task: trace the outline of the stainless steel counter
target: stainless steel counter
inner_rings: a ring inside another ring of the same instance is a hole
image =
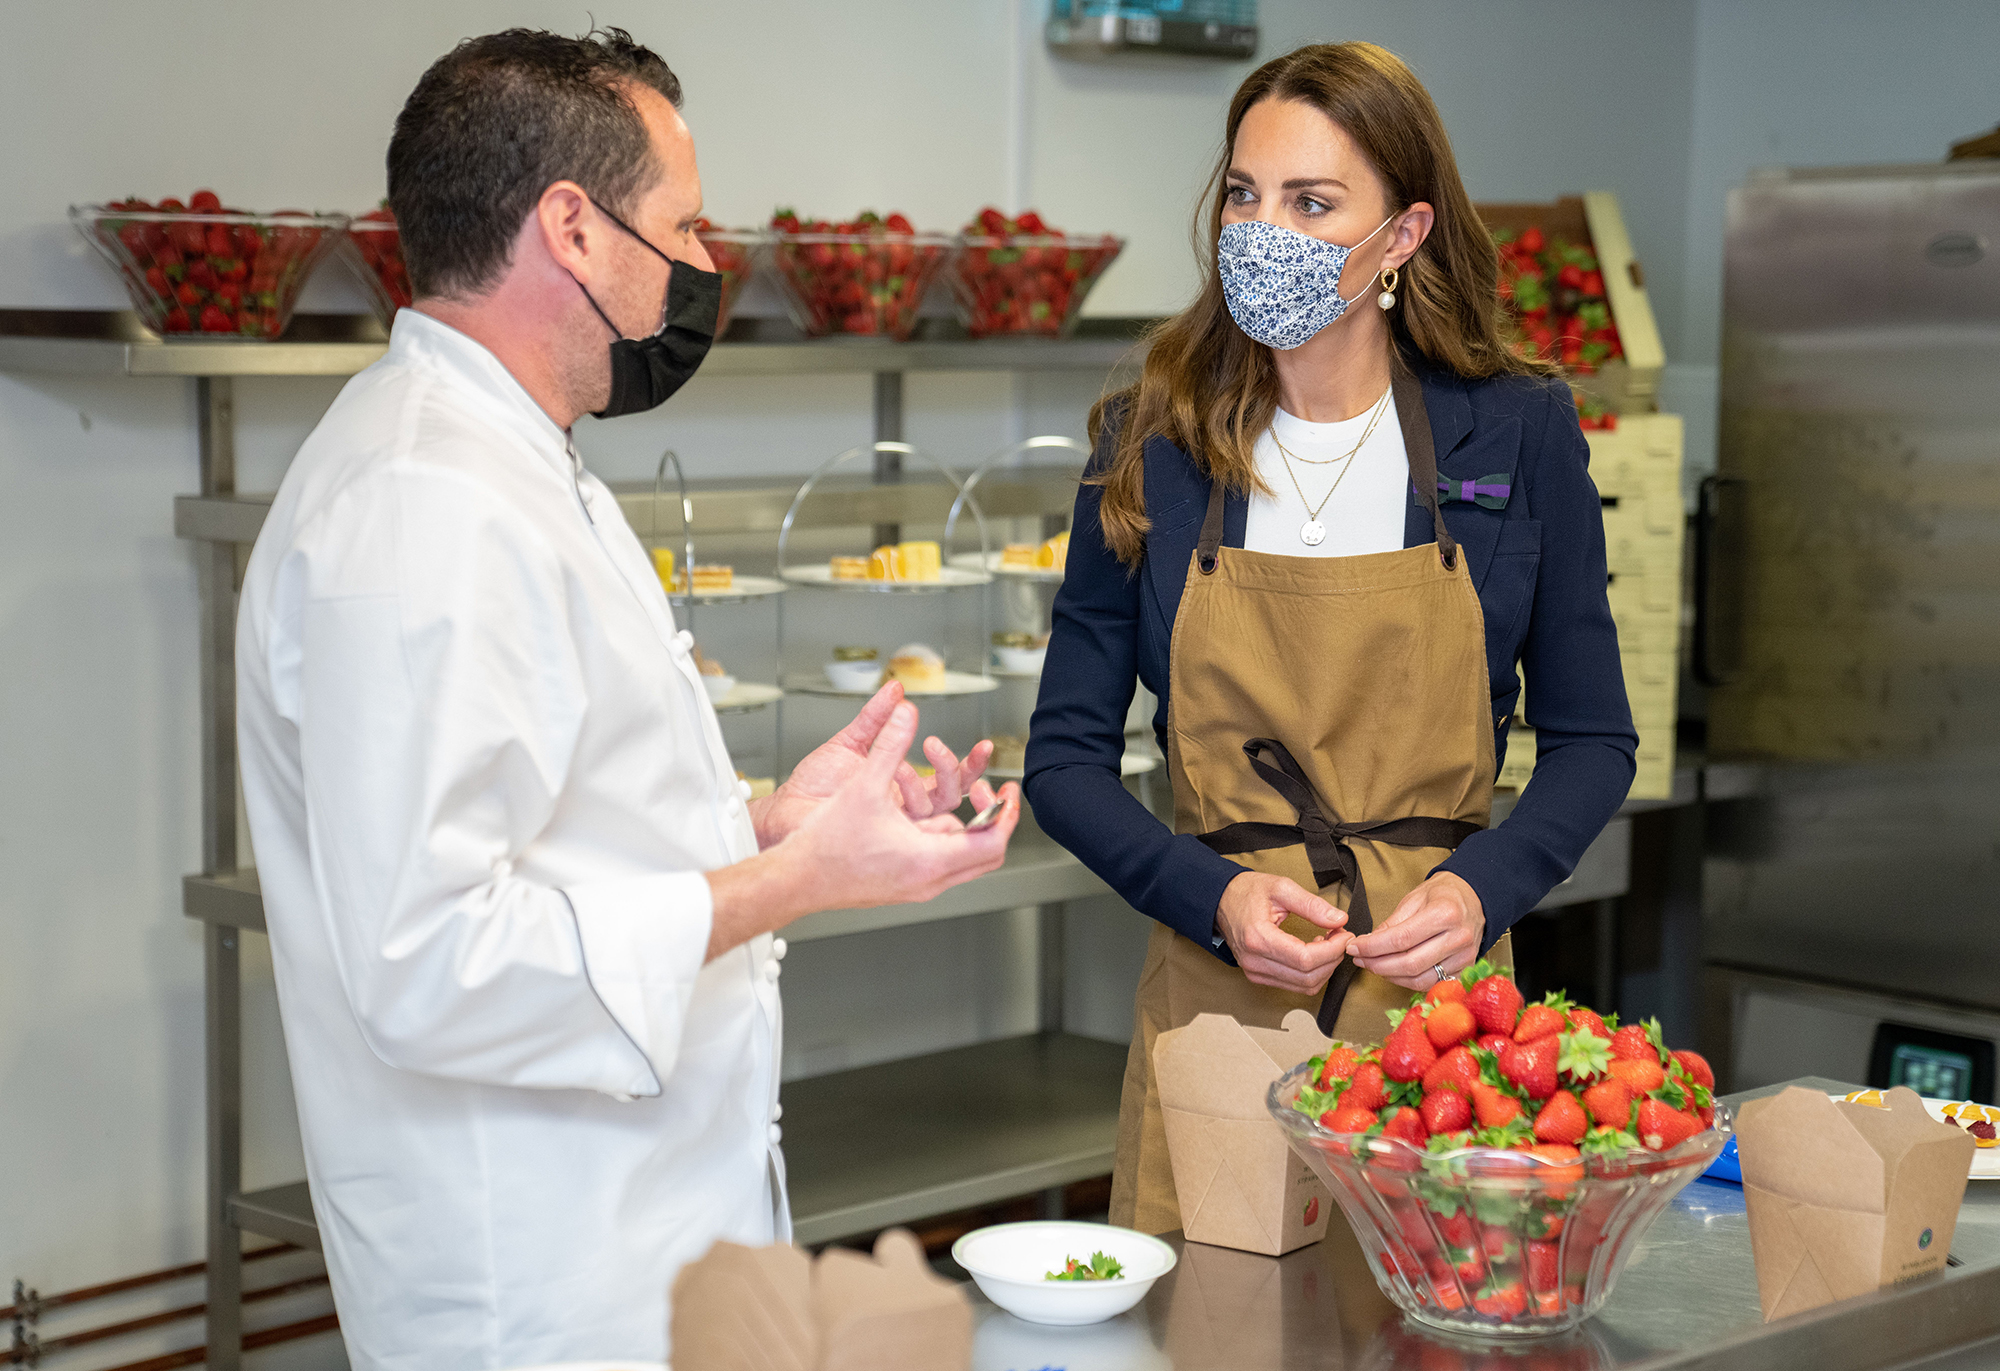
[[[1601,1314],[1569,1336],[1498,1343],[1437,1334],[1403,1319],[1380,1291],[1349,1228],[1336,1222],[1322,1242],[1276,1259],[1167,1238],[1181,1252],[1180,1263],[1133,1312],[1103,1324],[1068,1331],[1023,1323],[975,1296],[974,1371],[1291,1371],[1295,1368],[1560,1368],[1566,1371],[1661,1371],[1665,1368],[1807,1368],[1816,1371],[1905,1366],[1925,1357],[1954,1354],[1951,1367],[2000,1364],[2000,1181],[1969,1182],[1952,1252],[1964,1264],[1945,1273],[1767,1325],[1762,1322],[1742,1190],[1726,1182],[1693,1181],[1645,1235]],[[1853,1087],[1818,1077],[1794,1083],[1839,1093]],[[1727,1097],[1735,1104],[1782,1087]]]

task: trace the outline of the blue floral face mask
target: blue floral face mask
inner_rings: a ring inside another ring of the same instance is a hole
[[[1227,306],[1237,325],[1251,338],[1278,351],[1299,347],[1343,315],[1350,302],[1339,293],[1339,278],[1350,253],[1370,240],[1394,219],[1393,215],[1353,247],[1336,245],[1265,221],[1243,221],[1224,225],[1218,238],[1218,264]]]

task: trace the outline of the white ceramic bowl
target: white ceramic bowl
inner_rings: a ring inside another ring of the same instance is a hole
[[[728,675],[719,676],[703,675],[701,680],[711,702],[718,703],[734,690],[737,684],[736,678]]]
[[[1066,1221],[1041,1221],[997,1225],[968,1232],[953,1245],[952,1256],[973,1278],[986,1298],[1017,1317],[1033,1323],[1070,1326],[1096,1323],[1124,1312],[1142,1300],[1155,1280],[1173,1268],[1178,1256],[1164,1241],[1135,1231],[1101,1224]],[[1106,1281],[1050,1281],[1045,1273],[1061,1269],[1070,1256],[1084,1261],[1099,1250],[1123,1264],[1122,1278]]]
[[[994,652],[997,663],[1004,671],[1025,673],[1039,673],[1043,668],[1047,648],[995,647]]]
[[[826,678],[836,689],[853,691],[874,690],[881,684],[884,669],[882,663],[878,661],[829,661],[822,667]]]

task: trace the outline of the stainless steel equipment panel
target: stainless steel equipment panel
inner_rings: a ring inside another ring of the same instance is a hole
[[[2000,167],[1954,166],[1762,175],[1729,197],[1720,463],[1736,555],[1714,568],[1713,581],[1734,611],[1736,672],[1711,700],[1711,753],[1770,762],[1762,795],[1713,812],[1706,940],[1711,959],[1937,999],[2000,1007],[2000,573]]]

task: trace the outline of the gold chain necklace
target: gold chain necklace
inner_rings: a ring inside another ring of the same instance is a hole
[[[1318,517],[1338,488],[1360,451],[1372,435],[1385,411],[1392,392],[1389,388],[1378,401],[1360,438],[1344,457],[1313,460],[1295,457],[1277,436],[1274,423],[1270,430],[1271,436],[1279,451],[1302,504],[1308,510],[1308,520],[1301,526],[1299,536],[1307,546],[1318,546],[1325,539],[1326,529]],[[1309,465],[1330,465],[1336,462],[1345,462],[1326,495],[1316,507],[1307,498],[1292,466],[1294,460]]]

